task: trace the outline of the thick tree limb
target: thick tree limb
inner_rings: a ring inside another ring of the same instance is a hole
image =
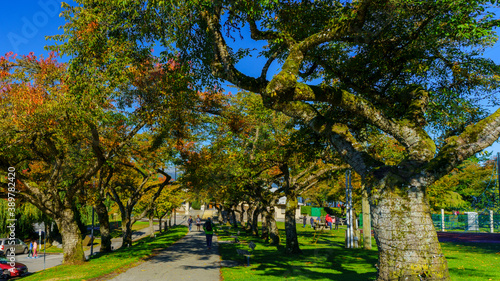
[[[475,124],[470,125],[465,128],[464,132],[459,135],[448,138],[436,157],[429,162],[424,169],[428,176],[431,183],[450,172],[453,168],[457,166],[463,161],[491,145],[500,138],[500,108],[491,115]]]

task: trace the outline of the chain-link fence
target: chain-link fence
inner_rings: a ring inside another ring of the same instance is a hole
[[[445,214],[444,217],[440,214],[432,214],[433,223],[437,231],[441,231],[443,222],[444,220],[444,231],[457,231],[480,232],[491,232],[492,229],[495,232],[500,232],[500,214],[493,214],[493,217],[489,214],[480,214],[473,212],[469,212],[465,214],[451,215]]]

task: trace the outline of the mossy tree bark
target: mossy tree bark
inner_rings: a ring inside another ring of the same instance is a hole
[[[277,245],[276,246],[280,244],[279,230],[275,219],[275,211],[274,206],[271,206],[267,216],[266,217],[267,226],[269,233],[270,244],[275,245]]]
[[[363,248],[369,250],[372,248],[372,239],[371,232],[372,234],[371,221],[371,217],[370,206],[368,197],[368,193],[365,188],[363,188],[362,195],[362,207],[363,229]]]
[[[296,210],[298,206],[298,201],[296,196],[287,196],[287,199],[285,213],[285,222],[286,244],[286,252],[289,254],[303,254],[299,246],[296,228]]]
[[[111,239],[111,235],[109,219],[108,211],[106,206],[102,200],[101,200],[96,204],[96,208],[95,208],[100,226],[99,227],[101,238],[101,246],[99,252],[106,253],[106,252],[110,252],[112,251],[111,244],[112,246]]]
[[[58,227],[62,236],[63,244],[63,254],[64,252],[63,263],[65,264],[80,263],[85,261],[85,257],[83,249],[82,236],[81,232],[78,225],[76,221],[76,216],[74,212],[71,208],[67,208],[59,212],[55,220]]]
[[[371,198],[371,208],[376,241],[379,249],[379,271],[378,280],[450,280],[446,259],[443,255],[432,220],[430,209],[424,188],[420,187],[408,187],[404,188],[389,186],[386,191]]]

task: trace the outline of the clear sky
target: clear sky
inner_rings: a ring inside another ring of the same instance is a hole
[[[0,17],[0,55],[3,55],[11,51],[20,55],[26,55],[33,51],[36,56],[43,54],[47,56],[48,52],[44,50],[44,46],[52,43],[45,40],[45,36],[60,34],[63,32],[58,28],[64,24],[64,20],[58,16],[62,13],[61,1],[55,0],[26,0],[8,1],[4,0],[2,3],[2,17]],[[500,42],[491,49],[486,52],[485,56],[493,59],[500,64]],[[256,69],[262,69],[251,64],[243,66],[243,70],[246,74],[253,75],[259,75],[259,73],[251,73]],[[495,155],[500,151],[500,143],[497,141],[494,145],[487,149]],[[71,4],[73,2],[68,0],[67,3]]]

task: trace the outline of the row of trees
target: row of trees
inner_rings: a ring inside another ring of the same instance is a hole
[[[76,83],[73,79],[77,79],[68,65],[57,62],[52,52],[48,58],[37,57],[32,54],[18,58],[10,54],[0,58],[2,76],[0,81],[1,97],[2,132],[1,137],[2,149],[0,164],[6,171],[8,167],[15,167],[16,188],[19,192],[18,209],[23,200],[29,202],[55,221],[62,236],[64,251],[64,262],[83,261],[82,234],[87,228],[80,223],[80,209],[85,206],[94,206],[99,219],[102,241],[101,251],[111,251],[111,244],[107,200],[112,199],[120,208],[124,238],[123,246],[131,245],[131,225],[137,220],[147,216],[151,217],[155,210],[164,214],[167,207],[170,211],[179,200],[178,187],[172,186],[171,178],[165,171],[175,155],[172,145],[155,144],[156,139],[152,130],[154,120],[150,115],[148,105],[137,96],[132,97],[137,109],[131,110],[112,99],[111,89],[102,85],[110,82],[102,75],[99,85],[94,76],[94,90],[99,87],[99,97],[84,94],[92,90],[88,85]],[[138,78],[138,74],[133,73],[122,84],[129,83],[131,87]],[[155,203],[159,197],[167,194],[173,198],[163,198],[162,206]],[[141,212],[131,218],[137,203]]]
[[[14,71],[16,65],[4,58],[2,97],[5,121],[1,127],[5,145],[0,160],[2,167],[34,162],[42,166],[29,168],[40,178],[20,174],[19,180],[27,198],[47,213],[57,217],[63,236],[74,237],[74,204],[86,184],[98,173],[104,187],[114,168],[128,165],[119,161],[121,153],[142,129],[151,129],[155,137],[152,148],[172,137],[186,165],[186,185],[198,188],[223,203],[250,202],[253,210],[269,211],[278,193],[287,196],[286,222],[287,252],[299,253],[293,218],[297,196],[324,177],[347,165],[357,173],[369,199],[379,255],[378,280],[449,280],[447,264],[440,248],[430,215],[427,188],[457,167],[465,160],[491,145],[500,137],[500,111],[490,112],[486,105],[498,106],[499,67],[481,54],[496,42],[495,28],[499,22],[491,8],[498,4],[494,1],[277,1],[271,0],[239,1],[156,1],[140,0],[99,2],[80,0],[75,7],[65,6],[64,34],[52,37],[62,42],[52,48],[72,57],[67,77],[50,70],[64,67],[49,61],[52,68],[36,72]],[[226,104],[218,91],[223,80],[251,93],[247,100],[260,99],[269,111],[251,116],[237,107],[237,102]],[[192,144],[183,140],[207,131],[215,135],[210,146],[193,152]],[[46,62],[27,57],[19,66],[37,70]],[[228,126],[192,126],[206,124],[223,116]],[[159,44],[162,52],[159,61],[151,55],[152,42]],[[253,65],[252,75],[241,69],[249,62]],[[73,249],[78,239],[68,238],[65,243]],[[43,90],[28,85],[38,78]],[[68,165],[73,159],[86,165]],[[79,256],[67,248],[68,257]],[[13,101],[18,88],[20,102]],[[271,69],[279,69],[274,75],[267,73]],[[142,171],[141,176],[146,178],[149,173]],[[227,162],[238,168],[229,169]]]

